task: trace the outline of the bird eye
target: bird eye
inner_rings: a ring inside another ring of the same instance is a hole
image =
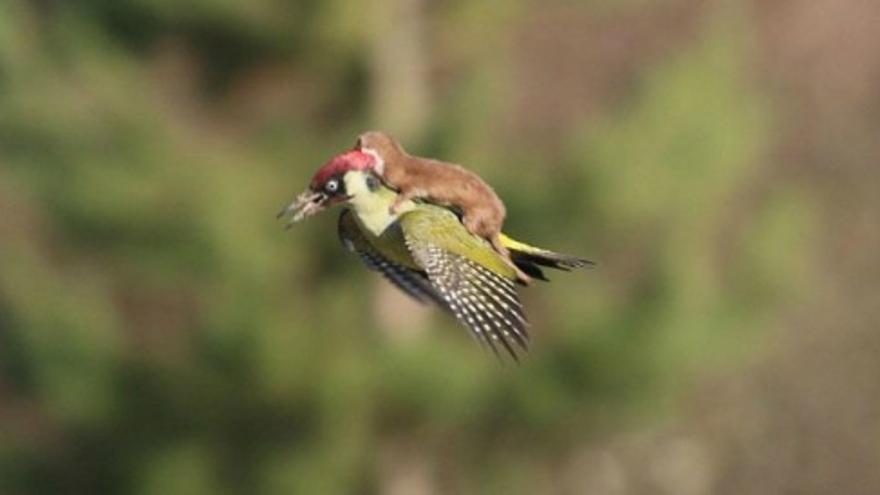
[[[325,186],[325,190],[329,193],[336,193],[339,188],[339,184],[337,179],[331,179],[331,180],[327,182]]]

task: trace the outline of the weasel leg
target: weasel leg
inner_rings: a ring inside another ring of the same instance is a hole
[[[418,196],[411,191],[401,191],[396,197],[394,201],[389,208],[389,214],[396,215],[403,204],[408,201]]]
[[[521,270],[513,261],[507,248],[502,244],[500,233],[496,233],[488,239],[493,247],[501,256],[505,263],[515,271],[518,279],[525,285],[529,285],[533,279]]]
[[[471,233],[479,237],[486,239],[507,265],[515,271],[518,280],[525,285],[529,285],[532,280],[530,276],[525,273],[515,264],[511,258],[509,250],[503,244],[501,240],[500,229],[500,225],[495,226],[495,222],[486,222],[485,218],[473,212],[466,212],[462,220],[467,230]]]

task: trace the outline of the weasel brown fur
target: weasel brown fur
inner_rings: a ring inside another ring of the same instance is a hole
[[[374,153],[380,161],[376,171],[391,185],[399,190],[399,194],[391,208],[393,212],[405,201],[416,198],[425,198],[439,204],[457,207],[462,210],[462,222],[471,233],[487,240],[512,268],[516,270],[519,279],[524,283],[529,283],[531,278],[520,270],[511,260],[509,250],[501,243],[501,230],[506,214],[505,206],[493,189],[475,173],[458,165],[411,155],[391,136],[379,131],[370,131],[359,136],[354,148],[365,152]]]

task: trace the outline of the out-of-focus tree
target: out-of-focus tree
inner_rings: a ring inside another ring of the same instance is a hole
[[[225,492],[359,493],[410,486],[384,483],[415,472],[420,489],[442,492],[552,493],[559,460],[604,431],[669,410],[676,391],[710,360],[737,358],[753,346],[783,293],[795,293],[804,259],[798,249],[810,227],[810,203],[793,188],[744,209],[739,200],[761,179],[758,166],[772,136],[772,109],[744,74],[751,51],[742,11],[705,7],[691,40],[619,77],[620,88],[596,112],[580,116],[550,139],[534,141],[509,122],[527,66],[519,67],[514,40],[531,18],[552,9],[593,17],[651,11],[640,2],[613,9],[601,1],[582,6],[535,2],[401,1],[370,7],[362,1],[91,0],[79,2],[8,2],[0,6],[0,382],[0,492],[220,493]],[[431,313],[428,331],[406,346],[387,345],[366,293],[376,291],[373,277],[337,245],[333,212],[303,223],[286,236],[272,218],[283,201],[303,188],[314,167],[375,123],[400,129],[416,151],[468,164],[488,177],[510,204],[509,230],[528,240],[594,258],[600,267],[592,272],[563,274],[524,292],[534,325],[535,349],[522,368],[499,368],[447,317]]]

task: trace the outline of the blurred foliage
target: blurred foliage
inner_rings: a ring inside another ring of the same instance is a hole
[[[739,356],[756,345],[781,296],[794,290],[805,261],[798,248],[811,229],[808,202],[793,188],[745,210],[736,202],[753,181],[773,127],[771,109],[743,76],[748,52],[740,15],[712,15],[687,46],[639,70],[625,90],[601,112],[585,116],[563,138],[558,164],[544,164],[530,144],[498,130],[513,94],[505,38],[535,6],[526,2],[497,16],[469,1],[442,2],[428,9],[433,53],[447,64],[424,139],[410,148],[467,163],[489,177],[510,204],[509,230],[525,240],[594,258],[600,265],[591,272],[554,275],[554,282],[525,290],[536,347],[522,367],[498,367],[447,316],[432,316],[430,332],[402,345],[383,338],[369,297],[373,277],[337,245],[333,212],[284,232],[272,217],[279,206],[304,187],[312,169],[370,125],[368,47],[371,34],[367,7],[352,1],[107,0],[49,1],[0,4],[0,413],[0,493],[361,493],[379,491],[384,452],[398,443],[420,445],[451,492],[539,493],[551,459],[604,430],[669,409],[680,385],[713,361]],[[584,8],[607,12],[601,1]]]

